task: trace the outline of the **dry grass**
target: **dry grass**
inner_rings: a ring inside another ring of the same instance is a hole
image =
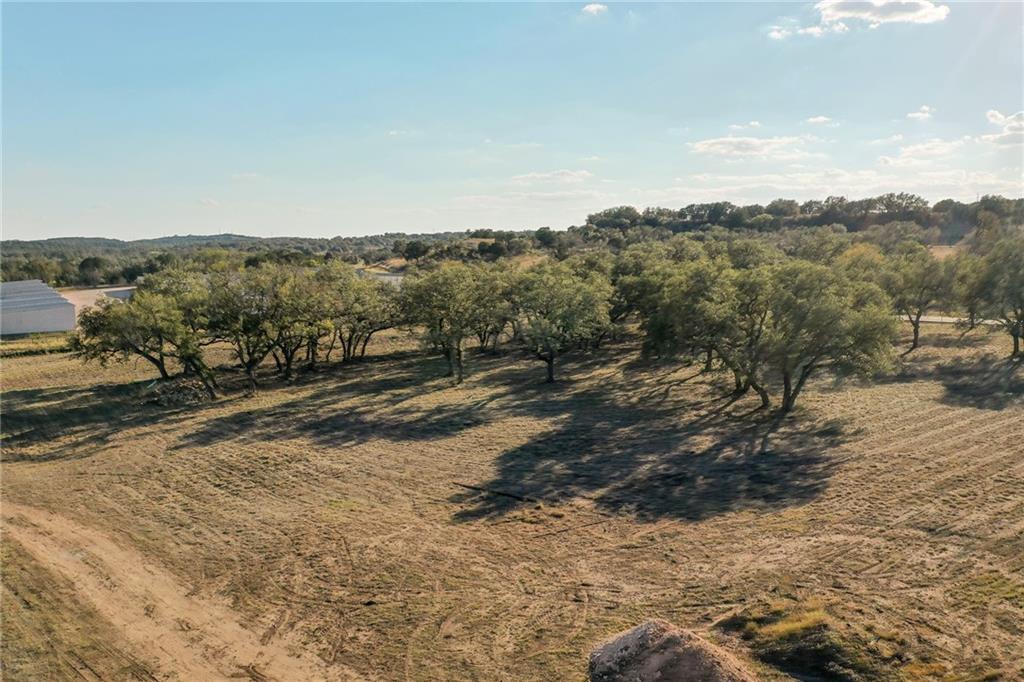
[[[775,635],[847,623],[876,650],[866,652],[908,678],[944,680],[973,670],[1013,678],[1024,655],[1024,444],[1024,408],[1020,380],[998,359],[1010,349],[1004,336],[992,335],[957,344],[955,332],[931,327],[899,376],[871,384],[815,383],[799,411],[775,430],[752,412],[757,400],[725,401],[722,389],[689,369],[638,361],[632,341],[566,362],[559,385],[544,386],[542,364],[510,357],[470,357],[470,379],[458,388],[441,378],[442,362],[412,353],[413,342],[398,333],[380,342],[370,362],[303,375],[291,385],[269,385],[257,395],[174,409],[141,404],[138,394],[152,376],[146,367],[86,368],[62,355],[10,358],[3,362],[3,496],[11,502],[45,508],[110,535],[173,573],[199,595],[227,601],[266,640],[289,636],[317,655],[379,680],[562,680],[582,677],[588,648],[608,635],[655,616],[710,634],[713,623],[761,602],[820,600],[826,610],[804,609]],[[3,665],[35,647],[36,622],[79,623],[80,614],[56,598],[30,610],[5,604]],[[116,666],[101,649],[70,639],[60,645],[97,667]],[[42,571],[16,547],[4,570]],[[738,637],[728,643],[741,653],[747,644]]]

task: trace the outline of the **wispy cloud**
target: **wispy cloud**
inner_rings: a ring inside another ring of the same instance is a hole
[[[728,159],[752,159],[793,160],[812,156],[802,148],[807,138],[791,136],[782,136],[761,138],[757,137],[738,137],[730,136],[699,141],[688,144],[692,151],[697,154],[722,157]]]
[[[902,134],[895,134],[885,138],[880,138],[871,140],[868,144],[875,145],[893,144],[900,142],[905,138]]]
[[[620,198],[625,202],[670,205],[683,205],[697,201],[729,200],[737,203],[762,202],[781,196],[802,200],[836,194],[851,197],[875,196],[898,188],[902,191],[914,192],[933,200],[949,197],[972,201],[978,194],[1017,194],[1020,189],[1019,174],[955,169],[900,168],[887,166],[880,169],[859,169],[827,168],[810,171],[778,172],[759,174],[732,174],[700,173],[677,179],[674,186],[655,189],[634,189],[632,195]]]
[[[198,199],[198,203],[204,206],[209,207],[218,207],[221,205],[219,201],[213,198],[206,197]]]
[[[834,121],[829,117],[820,115],[818,116],[814,116],[806,119],[805,122],[809,124],[817,125],[830,124]]]
[[[987,121],[1001,127],[1002,131],[998,134],[982,135],[981,140],[1000,145],[1013,145],[1024,144],[1024,111],[1009,115],[1005,115],[996,110],[989,110],[986,114]]]
[[[513,176],[512,181],[520,184],[549,182],[550,183],[581,183],[593,177],[592,173],[586,170],[575,170],[562,169],[548,172],[534,172]]]
[[[758,121],[754,120],[749,122],[745,124],[732,124],[728,127],[733,130],[756,129],[761,127],[762,124]]]
[[[914,120],[923,121],[931,119],[936,110],[928,105],[923,105],[916,111],[907,113],[906,118]]]
[[[965,137],[957,140],[945,140],[934,138],[925,142],[901,147],[898,155],[894,157],[884,156],[879,158],[880,164],[892,166],[912,166],[926,164],[949,156],[972,138]]]
[[[581,11],[584,15],[593,16],[599,15],[608,11],[607,5],[596,3],[591,3],[584,6]]]

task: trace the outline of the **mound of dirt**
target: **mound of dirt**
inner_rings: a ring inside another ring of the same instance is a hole
[[[592,682],[756,682],[757,678],[730,654],[693,633],[679,629],[663,620],[651,620],[618,635],[594,651],[590,656],[589,677]]]

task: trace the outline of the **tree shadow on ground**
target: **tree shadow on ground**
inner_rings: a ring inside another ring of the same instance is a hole
[[[192,405],[170,408],[146,403],[146,392],[155,382],[146,380],[124,384],[104,384],[80,387],[58,387],[10,391],[3,394],[2,459],[5,464],[25,461],[38,462],[84,458],[93,455],[113,437],[127,429],[158,424],[165,426],[186,418],[202,406]],[[53,442],[53,447],[42,453],[26,452],[22,449]]]
[[[467,482],[472,490],[454,495],[451,501],[468,507],[454,515],[459,522],[497,516],[538,501],[555,504],[578,498],[590,499],[597,507],[611,513],[630,513],[645,519],[668,517],[697,521],[734,510],[791,506],[812,500],[824,490],[836,463],[828,451],[842,443],[843,429],[835,422],[812,424],[752,414],[747,404],[736,411],[730,398],[705,401],[680,409],[679,404],[625,403],[603,390],[592,389],[569,396],[548,396],[541,401],[543,413],[563,416],[560,425],[498,456],[498,473],[488,481]]]
[[[299,398],[271,406],[239,411],[208,420],[181,438],[175,448],[206,446],[228,440],[259,442],[305,438],[323,447],[347,447],[378,438],[400,441],[425,440],[445,437],[479,424],[484,417],[481,401],[439,407],[427,412],[403,404],[415,397],[449,386],[452,381],[443,377],[444,361],[419,357],[401,357],[384,361],[333,366],[305,380],[315,390]]]
[[[1021,361],[997,357],[989,355],[973,360],[956,360],[937,366],[934,373],[945,389],[941,400],[944,404],[960,407],[970,407],[995,410],[1001,410],[1011,405],[1024,402],[1024,372],[1020,371]]]
[[[378,363],[371,373],[358,367],[339,372],[299,398],[267,407],[245,410],[207,420],[179,439],[176,448],[208,446],[221,441],[265,442],[303,438],[315,446],[340,448],[380,439],[397,443],[426,442],[453,437],[467,430],[509,418],[527,417],[548,423],[549,429],[497,457],[498,474],[488,481],[451,481],[472,491],[456,494],[450,500],[464,508],[454,516],[459,522],[502,514],[530,501],[559,502],[578,497],[587,498],[608,512],[697,520],[739,509],[774,508],[808,502],[823,491],[837,461],[828,451],[843,442],[843,429],[838,423],[812,423],[805,417],[780,420],[751,409],[754,403],[707,391],[707,386],[682,391],[697,374],[690,368],[679,373],[660,366],[629,366],[627,375],[610,381],[594,380],[594,369],[610,367],[608,357],[581,356],[564,362],[559,383],[543,384],[543,365],[521,362],[511,366],[502,358],[475,357],[470,384],[426,405],[417,399],[426,393],[451,388],[451,380],[442,378],[443,363],[414,358]]]
[[[928,359],[914,358],[907,362],[893,375],[878,378],[877,382],[904,383],[918,381],[938,381],[945,391],[939,400],[944,404],[957,407],[968,407],[980,409],[1001,410],[1024,401],[1024,373],[1020,369],[1022,362],[990,353],[983,355],[940,362],[933,362]]]

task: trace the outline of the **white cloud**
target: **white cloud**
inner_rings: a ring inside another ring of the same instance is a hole
[[[999,145],[1011,145],[1024,144],[1024,111],[1009,115],[1005,115],[995,110],[990,110],[985,114],[988,121],[1003,128],[999,134],[982,135],[981,140]]]
[[[777,160],[793,160],[810,156],[802,147],[807,138],[800,137],[788,137],[784,136],[763,138],[751,137],[730,137],[715,138],[689,143],[690,148],[697,154],[737,159],[746,158],[755,158]]]
[[[607,5],[596,3],[591,3],[584,6],[581,10],[584,15],[595,16],[607,12],[608,8]]]
[[[879,160],[883,165],[898,166],[913,166],[925,164],[949,156],[972,138],[966,137],[955,140],[945,140],[934,138],[925,142],[901,147],[897,156],[893,157],[883,156]]]
[[[396,129],[392,129],[387,132],[387,137],[400,137],[405,136],[411,134],[411,131],[407,130]]]
[[[584,157],[579,160],[585,162],[596,162],[602,160],[601,156],[593,155],[592,156]]]
[[[892,144],[894,143],[901,142],[904,138],[902,134],[894,134],[894,135],[884,138],[875,139],[870,141],[869,144],[876,145]]]
[[[814,124],[816,125],[833,123],[832,119],[826,116],[821,115],[808,118],[805,122],[809,124]]]
[[[929,120],[932,116],[932,114],[937,110],[927,105],[923,105],[916,111],[907,113],[905,118],[921,121]]]
[[[745,124],[735,124],[729,125],[729,128],[733,130],[754,129],[762,127],[760,121],[751,121]]]
[[[219,201],[213,198],[202,198],[198,200],[199,204],[209,207],[218,207],[221,205]]]
[[[846,20],[860,20],[874,28],[886,23],[914,23],[921,24],[932,23],[944,20],[951,9],[944,5],[937,5],[929,0],[822,0],[814,6],[819,11],[823,25]]]
[[[594,176],[592,173],[586,170],[574,170],[562,169],[548,172],[535,172],[514,176],[512,181],[520,184],[542,182],[569,183],[571,184],[584,182]]]
[[[831,168],[747,175],[703,173],[677,179],[676,184],[670,187],[648,190],[636,188],[630,195],[619,197],[621,202],[644,205],[685,205],[693,202],[727,200],[737,203],[766,202],[779,196],[800,200],[817,199],[830,195],[843,195],[851,198],[873,196],[892,191],[906,191],[922,195],[931,200],[950,198],[973,201],[977,195],[991,194],[1018,195],[1022,189],[1018,173],[1010,169],[1000,172],[951,169],[919,170],[887,167],[883,170],[868,169],[858,170]]]
[[[536,204],[574,204],[592,207],[616,202],[614,195],[593,190],[576,189],[575,190],[541,191],[515,191],[492,194],[465,195],[453,197],[448,207],[457,210],[488,210],[512,208],[519,209],[525,205]]]
[[[783,23],[769,27],[767,35],[774,40],[784,40],[795,35],[801,35],[819,38],[831,33],[844,33],[849,30],[848,21],[861,22],[872,28],[876,28],[885,23],[932,23],[944,20],[950,11],[948,6],[936,4],[930,0],[822,0],[814,6],[819,14],[819,23],[800,27],[794,18],[784,19]]]

